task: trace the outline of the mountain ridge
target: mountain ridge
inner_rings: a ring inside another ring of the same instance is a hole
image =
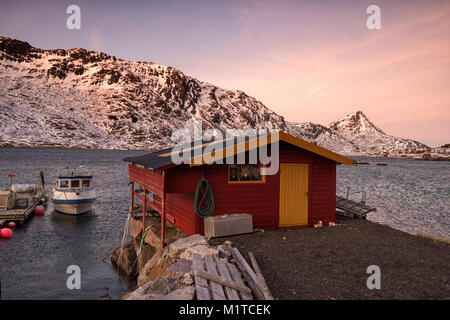
[[[412,140],[390,137],[370,122],[362,112],[356,112],[354,117],[345,117],[326,126],[309,123],[300,124],[288,122],[256,99],[239,90],[227,90],[188,76],[178,69],[152,62],[128,61],[104,53],[77,48],[71,49],[38,49],[23,41],[0,36],[0,146],[50,147],[121,149],[156,149],[173,145],[170,137],[173,130],[186,127],[192,130],[194,122],[202,119],[203,129],[214,128],[223,131],[227,129],[280,129],[338,152],[349,154],[368,154],[393,150],[385,145],[365,147],[368,139],[363,139],[364,134],[376,135],[375,140],[382,144],[395,142],[396,151],[402,152],[425,146]]]

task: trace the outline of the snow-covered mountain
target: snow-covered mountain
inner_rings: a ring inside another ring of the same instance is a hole
[[[418,148],[429,148],[415,141],[388,136],[374,125],[359,111],[327,126],[310,123],[286,123],[283,117],[270,110],[259,101],[241,91],[226,90],[188,76],[174,68],[150,62],[136,62],[126,61],[107,54],[78,48],[66,50],[62,49],[46,50],[35,48],[25,42],[0,36],[0,146],[10,146],[125,149],[158,149],[172,144],[170,138],[173,130],[187,127],[191,129],[195,120],[202,120],[204,128],[228,129],[267,128],[284,130],[314,143],[344,154],[376,154],[393,151],[398,153],[411,152]]]
[[[310,123],[286,123],[290,130],[298,136],[329,149],[346,154],[375,155],[386,154],[410,154],[418,152],[420,150],[429,150],[430,148],[424,144],[413,140],[395,137],[388,135],[370,121],[362,111],[358,111],[348,115],[341,119],[333,122],[326,126]]]
[[[357,155],[363,153],[357,145],[343,137],[339,132],[333,130],[328,127],[322,125],[309,122],[303,123],[287,122],[290,133],[303,139],[307,141],[311,142],[328,149],[344,154],[350,155],[354,154]]]
[[[76,49],[43,50],[31,47],[28,43],[0,36],[0,146],[47,146],[93,148],[153,149],[169,145],[172,130],[193,126],[194,120],[202,120],[204,128],[216,128],[221,130],[229,128],[273,128],[286,129],[284,119],[266,107],[262,103],[240,91],[225,90],[185,75],[180,71],[171,67],[149,62],[130,62],[99,52]]]

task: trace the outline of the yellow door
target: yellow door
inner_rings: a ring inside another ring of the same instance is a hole
[[[309,168],[308,164],[281,164],[280,170],[280,193],[279,216],[279,227],[288,226],[300,226],[308,224],[308,182]]]

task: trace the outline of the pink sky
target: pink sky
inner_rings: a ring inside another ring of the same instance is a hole
[[[243,22],[241,33],[226,47],[212,48],[209,54],[214,56],[214,60],[199,59],[185,69],[188,73],[223,87],[244,90],[290,121],[304,122],[308,121],[326,124],[356,110],[362,110],[371,120],[388,134],[415,139],[433,146],[450,142],[450,2],[415,2],[397,1],[397,5],[380,1],[382,29],[370,31],[366,27],[366,13],[367,3],[363,2],[358,5],[331,6],[316,0],[313,4],[296,5],[266,2],[251,3],[252,9],[237,8]]]
[[[265,0],[256,1],[234,0],[183,0],[114,2],[103,0],[90,1],[78,0],[82,14],[82,29],[77,31],[69,30],[65,27],[67,1],[37,0],[32,2],[21,0],[0,0],[0,34],[23,40],[39,48],[66,48],[81,47],[105,52],[124,59],[151,61],[176,67],[186,74],[228,89],[239,89],[260,100],[268,107],[291,121],[327,124],[357,110],[362,110],[371,120],[388,134],[418,140],[433,147],[450,141],[450,0],[373,1],[339,0]],[[381,30],[368,30],[366,26],[366,9],[371,3],[381,7]]]

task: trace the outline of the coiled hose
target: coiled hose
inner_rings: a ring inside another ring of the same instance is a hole
[[[206,218],[212,215],[214,211],[215,206],[214,199],[211,187],[208,181],[203,177],[198,182],[195,194],[194,201],[195,211],[197,215],[201,218]]]

